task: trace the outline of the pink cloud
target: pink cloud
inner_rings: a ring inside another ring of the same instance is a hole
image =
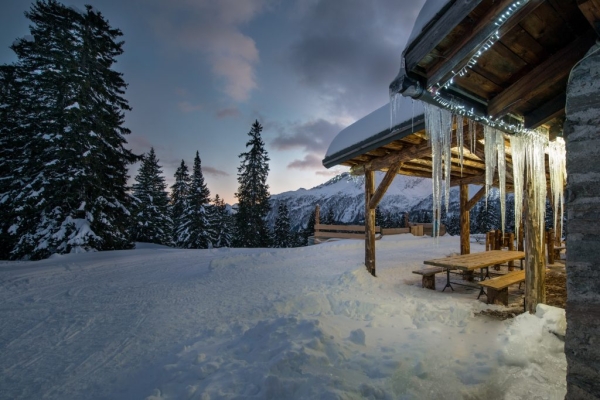
[[[287,167],[291,169],[298,169],[302,170],[323,168],[323,166],[320,158],[313,154],[308,154],[301,160],[295,160],[290,163]]]
[[[160,10],[152,15],[155,32],[169,46],[177,45],[192,54],[202,53],[208,59],[213,75],[218,78],[222,85],[221,90],[235,101],[244,101],[248,99],[251,91],[258,87],[254,69],[259,60],[259,52],[253,39],[240,31],[241,26],[251,20],[266,8],[267,0],[247,0],[243,1],[231,0],[184,0],[173,2],[166,2],[155,0],[153,4]]]

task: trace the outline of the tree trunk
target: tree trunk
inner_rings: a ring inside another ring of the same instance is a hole
[[[565,343],[565,350],[567,361],[567,392],[566,399],[586,399],[597,398],[600,393],[600,347],[597,342],[600,337],[600,226],[600,187],[597,180],[600,175],[600,102],[600,45],[594,45],[588,54],[572,71],[567,89],[566,120],[564,132],[567,151],[567,168],[568,180],[566,194],[567,226],[567,259],[566,263],[568,296],[566,306],[567,328]]]
[[[374,276],[376,276],[375,265],[375,208],[371,209],[369,206],[370,202],[375,190],[375,186],[374,171],[370,170],[365,171],[365,264],[368,271]]]

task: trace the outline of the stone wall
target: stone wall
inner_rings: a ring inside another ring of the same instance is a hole
[[[567,221],[567,290],[568,294],[566,310],[567,328],[565,347],[568,367],[567,376],[567,399],[600,399],[600,45],[596,44],[572,71],[567,92],[567,116],[564,132],[566,142],[568,179],[566,197]]]

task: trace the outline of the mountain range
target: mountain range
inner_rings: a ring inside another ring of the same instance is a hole
[[[271,196],[272,209],[267,218],[269,224],[274,224],[280,202],[285,202],[289,208],[291,229],[297,231],[306,225],[317,204],[320,206],[321,216],[333,209],[334,220],[345,224],[359,223],[364,217],[365,200],[364,189],[364,176],[354,176],[346,171],[324,183],[311,189],[302,188],[295,191],[289,191]],[[392,213],[414,212],[423,210],[432,211],[432,183],[431,179],[397,175],[379,204],[380,210]],[[458,188],[451,188],[450,213],[458,212]],[[386,174],[382,172],[375,172],[376,188]]]

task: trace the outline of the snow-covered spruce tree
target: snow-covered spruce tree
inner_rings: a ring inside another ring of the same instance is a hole
[[[171,188],[171,218],[173,222],[173,242],[178,247],[183,247],[183,241],[181,235],[185,224],[186,218],[185,213],[188,208],[187,204],[190,185],[191,180],[189,175],[188,168],[183,159],[174,176],[175,181]]]
[[[231,247],[233,240],[233,226],[234,222],[232,216],[229,212],[222,198],[217,194],[214,199],[213,204],[209,206],[208,211],[212,236],[211,240],[214,248],[225,247]]]
[[[13,222],[8,232],[15,239],[11,251],[11,258],[43,259],[53,253],[132,248],[133,244],[127,233],[130,199],[127,193],[127,165],[135,161],[137,157],[124,147],[129,130],[123,127],[124,112],[131,108],[122,96],[126,87],[121,74],[110,68],[122,52],[121,31],[110,27],[102,15],[88,5],[84,11],[68,8],[53,0],[37,0],[26,15],[30,20],[31,35],[16,41],[11,47],[19,60],[11,66],[16,72],[20,96],[25,100],[17,112],[20,127],[16,133],[19,138],[11,163],[19,167],[18,178],[12,182],[11,214]]]
[[[212,244],[211,239],[212,233],[208,216],[207,207],[210,201],[210,193],[205,183],[201,167],[201,162],[198,150],[194,160],[192,175],[186,204],[186,208],[183,218],[183,222],[178,228],[178,242],[181,247],[185,248],[202,249],[211,248]]]
[[[285,202],[280,202],[278,208],[278,213],[275,221],[273,239],[273,247],[284,248],[293,247],[294,243],[294,239],[291,234],[291,230],[289,216],[289,211],[287,206]]]
[[[270,209],[270,194],[266,182],[269,170],[269,159],[261,134],[263,127],[256,120],[248,134],[250,138],[246,145],[249,151],[240,154],[241,164],[238,170],[238,180],[239,186],[238,191],[235,195],[238,200],[238,211],[236,215],[236,229],[234,243],[235,247],[269,247],[269,231],[265,219]]]
[[[303,239],[302,245],[307,246],[308,244],[309,237],[314,235],[314,234],[316,219],[315,211],[313,210],[309,217],[306,227],[303,228],[302,233],[302,241]]]
[[[166,190],[167,186],[160,166],[153,147],[150,152],[143,156],[141,164],[133,186],[133,195],[135,199],[135,203],[133,207],[133,216],[134,222],[132,230],[133,236],[136,241],[168,245],[172,245],[172,235],[173,223],[170,216],[168,192]]]

